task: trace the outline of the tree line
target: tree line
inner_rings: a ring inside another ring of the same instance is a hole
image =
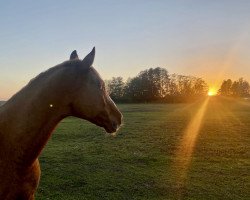
[[[237,79],[239,80],[233,81],[230,79],[229,79],[223,81],[221,86],[218,92],[218,95],[224,96],[235,97],[250,97],[250,83],[242,78]]]
[[[206,82],[201,78],[191,76],[187,76],[174,74],[169,74],[165,68],[158,67],[156,68],[151,68],[140,72],[136,77],[130,78],[125,82],[122,77],[114,77],[110,80],[107,80],[106,83],[107,90],[112,99],[117,102],[141,102],[145,103],[154,102],[161,102],[172,103],[193,101],[199,98],[206,96],[208,91],[208,86]]]

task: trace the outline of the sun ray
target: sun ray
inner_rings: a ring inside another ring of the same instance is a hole
[[[230,109],[224,104],[220,102],[218,102],[220,109],[221,107],[222,116],[229,115],[233,122],[234,121],[238,123],[236,124],[238,124],[245,127],[246,126],[242,121],[242,119],[238,116],[235,115],[232,111],[232,109]],[[238,101],[233,99],[229,99],[229,101],[234,101],[234,103],[236,103],[241,104],[241,103],[238,99]]]
[[[175,186],[179,194],[178,193],[180,200],[182,196],[182,189],[184,188],[187,176],[187,173],[192,159],[192,155],[196,144],[197,137],[199,134],[200,130],[203,120],[207,107],[210,98],[208,96],[201,105],[199,109],[188,125],[184,132],[184,134],[182,138],[178,147],[178,149],[175,156],[175,161],[173,165],[173,170],[177,173],[174,173],[175,181]]]

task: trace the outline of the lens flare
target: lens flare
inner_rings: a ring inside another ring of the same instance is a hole
[[[197,138],[199,134],[200,130],[207,107],[210,98],[206,98],[193,118],[188,125],[184,132],[184,134],[182,138],[178,147],[178,149],[175,156],[175,161],[173,167],[175,181],[175,186],[177,190],[178,192],[179,190],[179,196],[181,199],[183,193],[182,189],[185,187],[185,183],[187,178],[187,173],[192,159],[192,155],[195,147]]]

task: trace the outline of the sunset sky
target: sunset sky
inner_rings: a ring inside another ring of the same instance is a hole
[[[162,0],[155,1],[149,0],[94,0],[90,1],[72,0],[65,0],[55,1],[47,0],[35,1],[31,0],[11,1],[0,1],[0,93],[0,100],[6,100],[26,84],[32,78],[41,72],[68,59],[71,52],[76,49],[82,59],[95,45],[96,49],[96,59],[94,65],[104,79],[108,79],[114,76],[132,77],[142,70],[151,67],[165,67],[169,72],[187,75],[192,75],[204,78],[211,87],[218,88],[224,78],[236,79],[242,77],[250,81],[250,61],[249,57],[250,47],[250,0],[178,0],[174,1]]]

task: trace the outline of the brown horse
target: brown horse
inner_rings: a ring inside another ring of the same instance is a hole
[[[39,183],[40,171],[38,156],[46,144],[55,126],[64,118],[68,116],[75,116],[89,121],[105,129],[109,134],[117,131],[121,123],[122,115],[116,106],[105,91],[104,83],[97,72],[92,66],[95,55],[95,47],[83,60],[79,60],[76,51],[73,51],[69,61],[64,62],[42,73],[32,80],[20,91],[16,94],[0,108],[0,200],[32,200]]]

